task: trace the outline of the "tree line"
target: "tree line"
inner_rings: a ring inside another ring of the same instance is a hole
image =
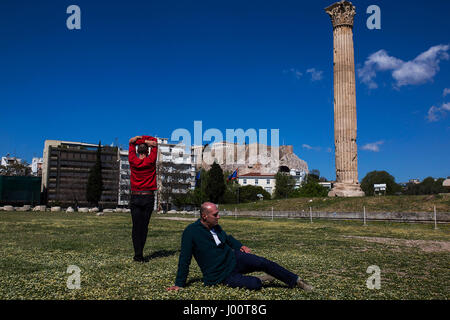
[[[404,185],[396,183],[395,178],[386,171],[375,171],[368,172],[366,175],[361,181],[361,187],[367,196],[371,196],[375,194],[374,184],[386,184],[386,195],[429,195],[450,192],[450,190],[446,189],[443,185],[444,178],[438,178],[436,179],[430,176],[426,178],[420,183],[409,182]]]
[[[273,195],[260,186],[249,185],[243,186],[236,181],[227,179],[231,172],[224,172],[220,166],[215,161],[209,170],[201,169],[196,180],[196,185],[194,189],[189,191],[185,194],[175,196],[173,202],[178,207],[182,207],[188,205],[193,205],[197,206],[206,201],[210,201],[214,203],[231,204],[254,202],[258,200],[280,199],[296,197],[327,196],[328,190],[317,182],[327,180],[320,176],[320,172],[316,170],[311,171],[307,176],[305,181],[300,188],[295,188],[296,179],[287,172],[280,170],[275,176],[275,189]]]
[[[229,204],[252,202],[262,199],[266,200],[273,199],[282,199],[302,197],[327,197],[329,190],[318,182],[327,182],[326,178],[320,176],[320,171],[316,169],[310,171],[306,176],[299,187],[296,187],[296,181],[294,177],[290,175],[288,171],[283,170],[279,170],[275,176],[275,189],[272,195],[262,187],[250,185],[242,186],[238,184],[236,180],[226,181],[231,172],[224,172],[218,164],[214,163],[210,170],[201,170],[194,189],[185,194],[175,196],[174,203],[177,207],[182,207],[186,205],[193,205],[197,206],[206,201],[210,201],[214,203]],[[450,191],[443,186],[444,178],[435,179],[432,177],[425,178],[421,183],[409,183],[402,185],[395,182],[395,178],[386,171],[371,171],[361,180],[361,188],[365,193],[366,197],[375,195],[374,184],[386,184],[386,195],[423,195],[443,193]]]

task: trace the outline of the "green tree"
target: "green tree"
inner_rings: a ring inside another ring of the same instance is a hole
[[[282,172],[279,171],[276,175],[275,178],[275,198],[285,198],[289,197],[294,190],[295,184],[295,180],[290,174]]]
[[[328,194],[328,189],[319,184],[316,180],[312,179],[310,179],[310,181],[305,182],[299,189],[295,190],[292,194],[292,196],[299,197],[326,197]]]
[[[200,169],[200,176],[196,183],[194,191],[190,193],[190,199],[191,203],[197,205],[195,206],[199,206],[204,202],[208,200],[208,197],[206,192],[208,184],[209,178],[209,172],[203,169]]]
[[[217,204],[221,201],[226,189],[223,171],[219,164],[214,162],[211,168],[208,173],[209,173],[208,180],[206,186],[206,194],[209,200],[210,201]]]
[[[100,141],[97,149],[96,158],[96,162],[94,166],[90,170],[86,190],[86,199],[91,205],[98,206],[103,190],[102,172],[101,155],[101,143]]]
[[[263,195],[263,199],[266,200],[272,199],[270,193],[265,190],[260,186],[256,186],[248,185],[239,188],[239,201],[240,203],[251,202],[259,200],[258,194],[259,194]]]
[[[224,177],[226,188],[225,192],[222,199],[222,203],[230,204],[234,204],[238,203],[239,199],[238,200],[239,192],[239,183],[235,180],[231,180],[229,181],[227,180],[228,176],[232,174],[232,172],[230,172],[226,171],[225,173],[224,171]]]
[[[202,194],[202,192],[200,188],[196,188],[193,190],[189,190],[186,194],[182,195],[185,197],[181,197],[175,201],[179,201],[178,204],[174,202],[175,206],[182,205],[193,205],[197,207],[200,207],[203,202],[206,201],[203,199],[206,199],[206,195]]]
[[[307,182],[313,182],[311,181],[319,182],[320,180],[320,171],[318,169],[314,169],[310,171],[307,176],[306,179]]]
[[[425,195],[432,194],[445,193],[446,191],[445,187],[443,187],[443,181],[446,179],[442,178],[436,179],[436,180],[432,177],[426,177],[422,182],[418,184],[410,183],[407,184],[407,188],[405,192],[406,194],[413,195]]]
[[[26,176],[30,175],[31,169],[26,161],[25,161],[21,163],[17,161],[15,161],[15,162],[6,166],[4,166],[0,165],[0,175],[11,176]]]
[[[375,171],[368,172],[361,182],[361,188],[365,193],[366,196],[370,196],[374,195],[374,184],[386,184],[386,194],[393,195],[401,190],[401,186],[396,183],[394,177],[385,171]]]

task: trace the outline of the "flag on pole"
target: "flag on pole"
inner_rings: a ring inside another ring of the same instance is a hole
[[[236,169],[232,174],[228,176],[227,181],[233,180],[238,178],[238,169]]]
[[[195,180],[195,187],[197,187],[201,178],[201,170],[199,170],[196,175]]]

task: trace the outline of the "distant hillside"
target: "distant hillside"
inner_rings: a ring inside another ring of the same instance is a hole
[[[252,172],[257,172],[263,174],[273,174],[278,172],[280,166],[285,166],[291,169],[299,170],[308,173],[308,166],[306,162],[298,157],[293,151],[293,145],[282,145],[277,148],[274,147],[274,155],[272,155],[272,147],[262,144],[251,144],[239,145],[235,143],[222,142],[214,144],[203,151],[203,160],[201,167],[206,170],[209,170],[214,159],[219,159],[218,162],[224,171],[233,171],[239,168],[239,174],[246,174]]]
[[[294,198],[278,200],[267,200],[241,204],[220,204],[219,210],[234,210],[234,208],[243,211],[247,210],[270,211],[273,206],[274,211],[309,211],[310,206],[314,211],[329,212],[362,212],[364,205],[367,212],[433,212],[435,205],[438,212],[450,212],[450,194],[445,194],[441,195],[397,196],[362,197],[360,198]]]

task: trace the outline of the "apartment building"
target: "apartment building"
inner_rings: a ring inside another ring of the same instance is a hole
[[[64,206],[87,206],[89,205],[86,199],[86,188],[90,170],[95,165],[98,145],[94,144],[53,140],[46,140],[44,147],[42,169],[42,177],[41,190],[44,195],[44,199],[49,205],[56,204]],[[102,146],[101,155],[102,168],[103,188],[102,196],[99,205],[106,207],[116,207],[118,203],[119,169],[118,147]]]

